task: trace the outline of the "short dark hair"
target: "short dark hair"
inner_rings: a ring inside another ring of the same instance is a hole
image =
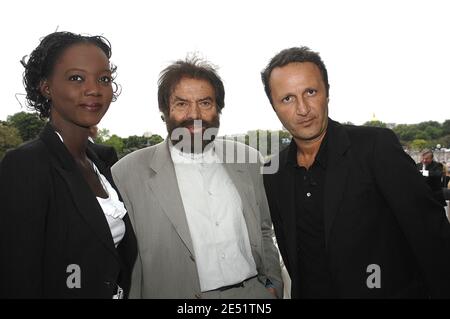
[[[422,156],[424,156],[428,154],[432,154],[431,155],[432,160],[434,157],[433,151],[429,149],[423,149],[421,153]]]
[[[158,82],[158,99],[159,109],[163,114],[167,116],[169,112],[170,97],[176,86],[182,78],[202,79],[208,81],[213,87],[215,91],[215,98],[218,112],[219,114],[225,105],[224,101],[225,97],[224,85],[220,77],[217,73],[216,68],[207,62],[200,59],[194,56],[195,57],[187,58],[184,60],[178,60],[164,69],[160,74]]]
[[[328,75],[326,67],[319,54],[319,53],[312,51],[306,46],[300,47],[294,47],[287,49],[283,50],[274,56],[266,67],[261,73],[262,80],[266,94],[269,99],[271,104],[273,104],[271,95],[271,91],[269,82],[271,74],[274,68],[278,67],[282,67],[288,64],[297,62],[301,63],[306,62],[310,62],[315,64],[319,69],[326,88],[326,96],[329,97],[329,90]]]
[[[26,92],[26,98],[28,106],[38,112],[40,118],[48,118],[50,115],[51,102],[42,94],[40,89],[42,81],[51,76],[57,61],[66,49],[73,45],[81,43],[92,44],[101,49],[109,60],[112,54],[110,42],[104,36],[86,36],[69,32],[54,32],[44,37],[36,48],[32,52],[25,63],[25,55],[21,62],[25,69],[23,76],[23,82]],[[113,91],[113,102],[118,98],[118,86],[114,81],[114,75],[113,77],[113,84],[115,88]],[[111,71],[113,75],[117,68],[114,64],[110,64]]]

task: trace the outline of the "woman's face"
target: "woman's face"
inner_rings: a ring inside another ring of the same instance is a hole
[[[76,126],[88,128],[99,123],[102,118],[108,109],[113,97],[112,80],[109,61],[103,50],[92,44],[76,44],[67,48],[56,62],[52,73],[48,79],[41,84],[41,92],[51,100],[50,118],[52,123],[57,127],[64,126]]]

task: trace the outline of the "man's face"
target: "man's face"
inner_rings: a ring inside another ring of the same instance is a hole
[[[432,154],[431,153],[427,153],[422,155],[422,163],[425,165],[430,165],[433,160]]]
[[[308,62],[300,63],[296,62],[280,67],[274,68],[270,76],[269,82],[274,109],[278,117],[284,126],[293,136],[298,141],[308,142],[317,140],[322,137],[325,133],[328,121],[328,101],[325,84],[323,80],[319,69],[314,63]]]
[[[215,97],[215,91],[212,85],[207,81],[202,79],[182,78],[173,91],[169,100],[169,117],[166,121],[169,137],[174,145],[182,140],[181,135],[190,137],[190,151],[202,151],[198,149],[194,150],[194,140],[200,141],[202,149],[214,139],[220,124]],[[189,141],[183,141],[183,147],[186,151],[186,145],[185,143]],[[194,121],[199,124],[201,125],[194,125]],[[209,133],[213,132],[213,137]]]

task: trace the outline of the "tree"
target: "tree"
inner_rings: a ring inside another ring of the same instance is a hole
[[[103,144],[108,145],[114,147],[119,157],[122,155],[124,146],[124,143],[122,138],[114,134],[110,137],[110,138],[103,143]]]
[[[142,136],[133,135],[123,139],[124,143],[124,148],[127,149],[134,150],[143,148],[147,146],[147,138],[143,136]]]
[[[437,128],[441,128],[441,124],[439,122],[435,121],[424,121],[426,122],[421,122],[417,124],[416,124],[418,129],[421,130],[425,130],[429,127]]]
[[[426,148],[428,148],[430,147],[430,143],[423,139],[414,139],[410,144],[410,148],[417,151],[420,151]]]
[[[40,119],[38,114],[36,113],[19,112],[7,117],[7,122],[9,126],[13,126],[18,130],[21,137],[23,141],[28,141],[33,139],[37,137],[47,122],[41,119]]]
[[[450,148],[450,134],[447,135],[442,137],[436,140],[437,141],[433,144],[439,144],[444,148]]]
[[[20,136],[19,132],[16,128],[7,126],[3,124],[0,124],[0,159],[3,158],[3,157],[7,150],[16,147],[22,143],[23,141]]]
[[[433,126],[428,126],[426,127],[425,128],[425,132],[430,138],[431,139],[435,139],[442,136],[442,129],[439,125],[439,127]]]
[[[107,140],[110,138],[110,131],[106,129],[99,129],[97,133],[97,137],[94,139],[95,143],[99,143],[102,144]]]
[[[378,127],[385,128],[387,127],[385,123],[378,120],[370,120],[372,121],[368,121],[363,124],[363,126]]]
[[[431,137],[428,133],[427,131],[417,131],[415,135],[414,136],[414,140],[426,140],[426,141],[431,139]]]
[[[154,134],[148,139],[148,143],[149,147],[151,145],[155,145],[160,143],[164,140],[160,135]]]
[[[417,135],[420,131],[418,129],[416,124],[410,125],[404,124],[400,124],[395,126],[393,130],[401,141],[411,141],[418,138]]]
[[[442,125],[442,132],[443,136],[448,135],[450,135],[450,119],[448,119],[444,121]]]

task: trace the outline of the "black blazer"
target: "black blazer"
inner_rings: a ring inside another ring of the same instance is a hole
[[[110,230],[104,214],[95,196],[79,171],[72,156],[56,134],[50,124],[47,124],[40,136],[35,140],[7,153],[0,165],[0,252],[0,298],[111,298],[116,292],[117,284],[124,289],[126,296],[129,290],[131,273],[137,253],[136,239],[128,215],[123,218],[127,230],[119,246],[115,248]],[[116,190],[110,171],[88,146],[86,153]],[[69,288],[67,282],[73,282],[74,265],[78,265],[80,272],[81,288]]]
[[[423,178],[431,189],[434,194],[436,199],[443,205],[446,205],[445,200],[443,194],[442,187],[443,167],[442,163],[437,162],[433,161],[425,167],[429,172],[429,176],[423,176]],[[422,163],[417,163],[416,165],[418,170],[422,170]]]
[[[324,223],[326,247],[332,278],[339,297],[364,298],[419,297],[450,297],[450,227],[443,208],[435,199],[419,173],[413,160],[405,153],[393,132],[387,129],[365,127],[345,126],[330,120],[328,128],[328,160],[324,192]],[[301,284],[302,274],[297,271],[298,260],[296,242],[295,215],[303,212],[295,210],[294,176],[286,169],[288,148],[279,154],[279,169],[277,173],[264,176],[267,195],[279,248],[292,280],[292,298],[298,297],[298,288]],[[368,288],[367,281],[373,270],[366,268],[374,263],[380,267],[381,288]]]
[[[443,164],[435,161],[432,161],[428,166],[427,164],[426,168],[429,172],[429,176],[424,176],[424,177],[427,182],[427,183],[433,191],[437,190],[441,188],[441,179],[443,175]],[[418,170],[422,170],[423,164],[419,162],[419,163],[416,164]]]

